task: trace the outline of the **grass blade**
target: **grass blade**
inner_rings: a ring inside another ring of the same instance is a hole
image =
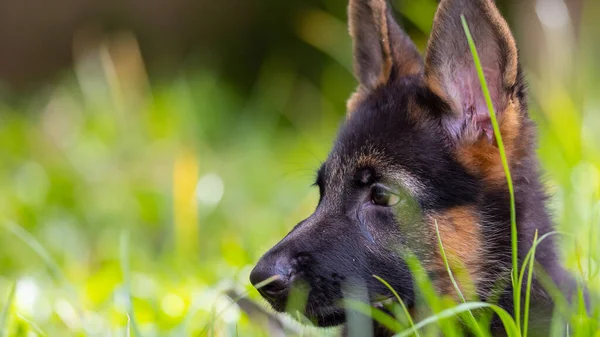
[[[551,236],[559,234],[559,232],[555,231],[547,233],[538,239],[538,234],[537,230],[536,230],[533,242],[531,247],[522,264],[517,284],[520,290],[523,284],[523,280],[525,275],[526,267],[529,271],[526,290],[527,288],[525,303],[523,323],[523,336],[526,337],[527,335],[529,312],[530,293],[533,271],[533,267],[535,260],[535,252],[538,245],[547,238]]]
[[[8,324],[7,324],[11,306],[16,292],[16,282],[13,282],[9,290],[8,296],[5,303],[2,311],[0,314],[0,336],[2,337],[7,336],[8,332]]]
[[[142,337],[143,336],[140,331],[138,326],[134,315],[134,311],[130,289],[130,279],[129,256],[129,233],[125,231],[121,234],[120,243],[120,262],[123,276],[124,288],[126,294],[127,300],[127,309],[128,323],[133,331],[134,335],[138,337]],[[127,330],[130,331],[129,327]]]
[[[500,129],[491,97],[477,50],[465,17],[461,14],[461,19],[463,27],[471,52],[482,90],[490,116],[501,159],[507,182],[510,198],[511,237],[512,253],[513,296],[517,326],[520,332],[520,288],[516,286],[514,282],[518,279],[519,268],[518,263],[518,237],[516,219],[516,206],[512,178]]]
[[[439,230],[438,224],[436,219],[435,221],[435,225],[438,242],[443,261],[449,276],[454,287],[463,304],[464,303],[467,303],[465,298],[462,293],[454,277],[447,258]],[[483,333],[477,321],[474,316],[469,309],[468,312],[475,333],[479,336],[483,336]]]
[[[415,329],[420,329],[428,325],[450,318],[467,311],[484,308],[490,308],[495,312],[502,322],[508,337],[518,337],[520,334],[514,320],[510,314],[499,306],[482,302],[468,302],[457,305],[458,306],[444,310],[423,320],[415,325]],[[413,329],[408,329],[398,334],[394,335],[394,337],[405,337],[409,336],[413,333]]]
[[[5,226],[8,230],[16,236],[31,248],[43,261],[47,267],[54,279],[58,282],[62,282],[66,283],[66,278],[62,272],[58,264],[54,260],[50,254],[39,242],[36,238],[23,228],[17,224],[10,222],[6,222]]]
[[[533,242],[532,247],[528,253],[523,261],[524,262],[521,268],[519,276],[519,284],[521,285],[523,280],[528,261],[530,261],[530,259],[534,253],[533,247],[538,245],[547,238],[551,236],[561,234],[561,233],[557,231],[553,231],[548,233],[547,233],[536,240],[535,237]]]
[[[248,296],[249,291],[246,291],[241,294],[237,294],[232,292],[227,293],[227,295],[231,301],[218,312],[213,313],[213,319],[201,329],[201,335],[207,334],[212,327],[211,326],[215,320],[221,317],[231,306],[236,305],[240,301]],[[253,288],[257,290],[267,285],[280,278],[280,275],[274,275],[258,283]],[[272,319],[283,325],[283,323],[274,316],[269,314]],[[191,316],[192,312],[185,318],[187,319]],[[285,326],[285,328],[290,328],[289,326]]]
[[[397,332],[402,328],[399,322],[394,319],[390,316],[381,310],[374,308],[370,305],[357,300],[349,299],[344,299],[343,302],[345,307],[363,315],[371,318],[383,326],[391,331]]]
[[[75,304],[76,312],[79,322],[83,322],[83,307],[77,292],[75,288],[71,285],[62,271],[58,264],[51,255],[41,244],[35,237],[22,227],[17,224],[10,222],[6,222],[4,225],[7,229],[33,250],[42,260],[44,262],[52,277],[57,283],[65,286],[70,298]]]
[[[38,336],[42,336],[44,337],[48,335],[37,325],[37,324],[26,317],[22,315],[17,313],[16,316],[21,320],[27,324],[29,328],[31,328]]]
[[[399,295],[395,289],[386,281],[382,278],[376,275],[373,275],[373,277],[386,286],[393,294],[401,306],[404,313],[405,314],[411,328],[413,328],[416,337],[420,337],[418,330],[414,328],[414,322],[404,302]]]
[[[538,241],[538,232],[536,229],[534,239],[534,244],[531,249],[531,253],[528,270],[529,270],[525,298],[525,302],[523,310],[524,314],[523,323],[523,336],[527,337],[528,331],[529,310],[530,306],[530,299],[533,270],[535,258],[535,254]]]
[[[418,307],[418,296],[421,296],[424,301],[422,309],[430,310],[433,313],[439,313],[446,309],[447,305],[441,296],[439,296],[433,284],[430,276],[420,263],[417,257],[411,251],[405,250],[403,256],[412,275],[415,285],[415,289],[418,289],[418,294],[415,298],[415,302]],[[440,333],[443,332],[444,336],[450,337],[462,335],[462,331],[459,326],[452,321],[446,320],[440,321]],[[427,335],[436,334],[432,331],[425,334]]]

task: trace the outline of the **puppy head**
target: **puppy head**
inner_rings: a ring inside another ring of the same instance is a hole
[[[348,102],[348,116],[326,161],[318,172],[317,183],[322,195],[314,213],[295,227],[285,238],[263,256],[251,274],[251,281],[255,284],[275,275],[275,281],[259,290],[276,310],[284,311],[291,288],[302,283],[307,292],[305,314],[321,326],[338,325],[346,320],[341,300],[348,297],[371,303],[391,297],[389,290],[372,276],[376,275],[389,282],[409,306],[413,303],[414,289],[405,254],[415,256],[430,274],[439,291],[445,293],[453,292],[439,253],[436,224],[449,259],[464,267],[466,276],[476,288],[464,290],[474,294],[483,274],[482,267],[487,256],[480,205],[482,193],[502,189],[504,176],[487,109],[461,22],[461,13],[467,18],[482,61],[510,161],[519,161],[529,150],[530,137],[515,43],[506,23],[490,0],[442,0],[436,15],[432,34],[424,60],[393,18],[392,13],[385,0],[350,0],[349,25],[354,44],[354,69],[360,86]]]

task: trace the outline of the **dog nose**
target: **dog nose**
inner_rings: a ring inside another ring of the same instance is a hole
[[[286,298],[290,285],[291,268],[289,263],[285,259],[279,258],[273,264],[272,260],[263,258],[257,264],[250,274],[250,282],[257,288],[259,292],[273,299],[280,300]]]

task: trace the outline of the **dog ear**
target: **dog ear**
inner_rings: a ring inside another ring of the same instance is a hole
[[[395,20],[386,0],[350,0],[348,9],[349,21],[349,31],[353,40],[354,66],[355,75],[360,84],[357,94],[367,93],[388,82],[392,77],[396,77],[419,74],[423,72],[423,60],[410,38],[404,33]]]
[[[444,125],[453,140],[461,140],[466,137],[471,141],[486,137],[491,141],[493,137],[493,130],[489,114],[468,43],[461,21],[461,13],[465,17],[474,40],[483,68],[495,110],[501,120],[507,113],[517,113],[518,109],[508,109],[519,87],[519,69],[516,43],[507,24],[491,0],[441,0],[435,17],[431,36],[425,57],[425,80],[430,89],[443,99],[451,107],[453,115],[444,117]]]

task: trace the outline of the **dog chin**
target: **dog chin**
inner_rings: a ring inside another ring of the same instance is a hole
[[[323,307],[321,308],[315,308],[306,312],[302,314],[307,319],[315,325],[321,327],[334,327],[342,324],[346,322],[346,313],[343,308],[333,307]],[[276,311],[280,313],[285,313],[286,309],[284,305],[279,305],[276,303],[271,303],[271,307]],[[295,314],[287,312],[292,318],[296,319],[298,318]]]
[[[308,312],[305,314],[309,320],[319,327],[332,327],[340,325],[346,322],[346,313],[344,309],[338,308],[327,308],[325,309],[319,309],[314,312]]]
[[[325,328],[338,326],[346,323],[346,313],[345,309],[337,306],[309,306],[310,309],[303,313],[304,316],[316,326]],[[385,298],[371,303],[371,307],[387,312],[387,305],[395,301],[395,298]],[[286,313],[286,305],[282,303],[278,303],[269,301],[274,310],[280,313]],[[295,319],[299,318],[295,314],[287,312]]]

